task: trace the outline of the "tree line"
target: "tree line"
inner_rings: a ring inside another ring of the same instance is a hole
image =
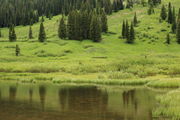
[[[176,34],[177,40],[177,41],[180,45],[180,8],[178,14],[176,14],[175,6],[174,8],[171,3],[170,1],[167,8],[165,5],[162,5],[160,16],[160,22],[165,21],[170,24],[171,24],[171,33]],[[167,39],[167,43],[170,44],[170,36],[168,32]]]
[[[9,27],[13,25],[15,26],[22,25],[31,25],[39,21],[39,17],[41,16],[45,16],[50,19],[54,16],[59,14],[63,14],[67,16],[71,11],[75,10],[79,10],[83,7],[85,7],[88,11],[92,11],[94,9],[99,8],[103,8],[106,13],[106,14],[110,14],[114,11],[116,11],[124,9],[124,7],[123,0],[114,0],[112,3],[111,0],[0,0],[0,27]]]

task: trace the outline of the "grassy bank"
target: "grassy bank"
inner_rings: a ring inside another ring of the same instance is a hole
[[[180,101],[179,103],[180,99],[180,91],[179,89],[177,90],[171,91],[165,95],[158,97],[158,99],[160,103],[156,110],[155,110],[153,114],[155,115],[153,116],[158,116],[159,118],[159,116],[164,118],[168,118],[172,120],[180,120]]]

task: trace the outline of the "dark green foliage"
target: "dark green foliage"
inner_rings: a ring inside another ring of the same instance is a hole
[[[175,9],[173,6],[173,10],[172,23],[172,32],[175,33],[176,31],[177,24],[176,20],[176,16]]]
[[[0,39],[2,37],[1,28],[0,30]]]
[[[10,29],[9,27],[9,41],[11,42],[15,42],[16,40],[16,35],[14,25],[11,25]]]
[[[146,4],[146,0],[141,0],[141,3],[143,7],[145,7],[147,3]]]
[[[134,26],[132,22],[131,25],[130,30],[129,39],[127,39],[127,43],[131,43],[130,44],[134,43],[135,37],[135,35]]]
[[[42,22],[46,21],[44,20],[44,16],[41,17],[41,22]]]
[[[148,9],[148,15],[154,14],[155,13],[153,5],[150,5]]]
[[[94,13],[91,20],[90,29],[90,39],[94,41],[95,42],[100,42],[101,40],[101,22],[97,14]]]
[[[66,26],[64,18],[64,16],[63,16],[60,21],[58,30],[58,34],[59,38],[64,39],[66,38],[67,33]]]
[[[105,34],[108,30],[108,26],[106,13],[103,11],[101,15],[101,22],[102,32],[105,32]]]
[[[160,4],[161,2],[161,0],[148,0],[148,3],[154,6]]]
[[[68,28],[68,37],[71,41],[73,39],[75,30],[75,25],[74,18],[75,20],[74,15],[74,11],[73,11],[69,13],[67,26]]]
[[[16,56],[19,56],[20,54],[20,49],[18,45],[16,45],[15,52]]]
[[[167,12],[166,9],[164,5],[163,6],[162,4],[161,13],[160,15],[162,20],[166,20],[167,16]]]
[[[32,39],[33,38],[32,27],[30,25],[29,30],[29,39]]]
[[[166,39],[166,44],[170,44],[171,41],[170,36],[168,33]]]
[[[173,15],[171,3],[169,3],[168,8],[168,23],[172,24],[173,22]]]
[[[122,28],[122,37],[125,38],[126,38],[126,25],[125,21],[123,21]]]
[[[117,12],[119,10],[123,10],[124,8],[123,0],[114,0],[113,3],[113,8],[114,12]]]
[[[133,0],[127,0],[127,3],[126,8],[133,8],[133,3],[134,5]]]
[[[126,30],[125,28],[126,32],[125,30],[126,36],[127,41],[129,41],[129,33],[130,35],[129,30],[129,25],[127,20],[126,23]]]
[[[180,7],[179,9],[178,16],[178,20],[180,20]]]
[[[104,9],[106,13],[107,14],[111,14],[112,12],[112,8],[111,1],[109,0],[104,0]]]
[[[84,39],[88,39],[89,33],[90,24],[89,15],[87,10],[83,11],[80,12],[82,12],[81,17],[81,24],[82,38]],[[91,18],[91,17],[90,16],[90,18]]]
[[[137,26],[138,22],[136,13],[135,13],[133,21],[134,26]]]
[[[111,2],[111,0],[0,0],[0,23],[0,27],[8,27],[12,24],[16,25],[14,26],[23,25],[31,25],[39,21],[39,17],[41,16],[51,19],[53,15],[54,16],[59,14],[63,14],[67,15],[72,11],[76,10],[78,11],[85,8],[88,12],[92,11],[96,8],[100,8],[105,10],[106,14],[111,14],[114,8]],[[118,10],[120,10],[124,8],[123,4],[123,0],[115,0],[116,2],[117,11]],[[45,18],[41,17],[43,18],[41,22],[43,22]]]
[[[178,21],[176,34],[177,39],[177,43],[180,44],[180,18]]]
[[[41,22],[39,32],[39,37],[38,38],[39,42],[45,42],[46,40],[46,36],[45,29],[43,23],[44,22]]]

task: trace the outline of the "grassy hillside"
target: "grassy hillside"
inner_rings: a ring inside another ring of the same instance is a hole
[[[167,34],[171,29],[171,25],[165,22],[159,24],[159,18],[161,6],[160,4],[155,10],[155,14],[151,15],[147,15],[147,11],[148,7],[143,7],[140,5],[136,5],[132,10],[128,9],[123,10],[108,16],[109,33],[103,35],[103,39],[101,43],[94,43],[89,40],[80,41],[70,40],[62,40],[57,37],[57,32],[60,16],[56,16],[51,20],[46,19],[44,24],[46,29],[47,38],[47,42],[43,43],[38,43],[39,23],[35,24],[32,27],[34,39],[28,41],[28,37],[29,26],[16,26],[17,42],[8,42],[8,29],[4,27],[1,31],[3,36],[0,40],[0,71],[1,79],[13,79],[17,80],[26,79],[36,80],[43,79],[55,80],[68,79],[85,79],[91,80],[108,79],[138,79],[140,78],[154,80],[159,80],[171,78],[177,79],[180,75],[180,52],[179,50],[180,46],[176,42],[175,34],[171,34],[171,39],[172,41],[170,45],[164,44]],[[138,18],[140,22],[135,29],[136,33],[136,39],[135,44],[132,45],[126,44],[124,39],[119,38],[121,34],[121,29],[123,20],[127,19],[131,21],[136,11]],[[170,1],[175,6],[177,11],[178,11],[180,0],[163,0],[163,4],[167,5]],[[15,57],[15,46],[17,43],[20,47],[21,51],[21,57]]]

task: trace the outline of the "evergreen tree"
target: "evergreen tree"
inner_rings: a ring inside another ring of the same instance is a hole
[[[122,28],[122,37],[125,38],[126,38],[126,26],[125,21],[123,21]]]
[[[172,24],[173,20],[173,16],[171,3],[169,3],[168,8],[168,23]]]
[[[180,44],[180,20],[178,20],[177,28],[176,35],[177,39],[177,43]]]
[[[167,14],[166,9],[164,5],[162,5],[161,12],[161,14],[160,15],[162,20],[166,20],[167,16]]]
[[[176,19],[180,20],[180,9],[179,7],[178,18]]]
[[[155,13],[153,5],[151,4],[148,9],[148,15],[154,14]]]
[[[101,15],[101,22],[102,32],[105,32],[105,34],[108,30],[107,17],[105,12],[103,11]]]
[[[39,32],[39,38],[38,36],[39,42],[45,42],[46,40],[46,36],[45,29],[43,23],[44,22],[41,22]]]
[[[126,32],[126,38],[128,42],[129,40],[129,31],[130,33],[129,29],[129,25],[127,20],[126,22],[126,29],[124,30],[126,30],[125,34]]]
[[[173,11],[172,22],[172,32],[175,33],[176,31],[177,24],[176,19],[175,7],[173,7]]]
[[[167,44],[171,44],[170,43],[171,39],[170,41],[170,36],[171,35],[167,34],[166,41]]]
[[[74,23],[75,18],[74,11],[73,11],[69,13],[67,26],[68,28],[68,39],[72,40],[74,38],[75,26],[75,21]]]
[[[104,0],[104,9],[106,13],[107,14],[111,14],[112,12],[112,8],[111,1],[109,0]]]
[[[100,42],[101,40],[101,28],[102,30],[100,22],[98,15],[97,15],[94,13],[92,17],[90,28],[90,39],[94,41],[95,42]]]
[[[14,27],[14,25],[10,25],[12,26],[9,28],[9,41],[11,42],[15,42],[16,40],[16,35]]]
[[[0,39],[2,37],[1,28],[0,30]]]
[[[32,27],[30,25],[29,30],[29,39],[32,39],[33,38]]]
[[[114,12],[117,12],[118,10],[117,1],[115,0],[113,2],[113,8]]]
[[[136,12],[135,13],[133,21],[135,27],[136,25],[137,27],[138,22]]]
[[[41,17],[41,22],[42,22],[46,21],[44,20],[44,16]]]
[[[81,19],[81,27],[80,25],[82,32],[82,38],[84,39],[88,39],[89,31],[90,24],[89,26],[90,22],[89,24],[89,15],[87,10],[83,11],[80,12],[82,12]]]
[[[141,3],[144,8],[146,5],[146,0],[141,0]]]
[[[129,40],[128,38],[127,43],[131,43],[130,44],[134,43],[135,35],[134,26],[132,22],[131,25],[130,29]]]
[[[20,49],[18,45],[16,45],[15,53],[17,57],[18,56],[20,55]]]
[[[59,27],[58,30],[58,34],[59,38],[64,39],[66,38],[66,33],[67,35],[66,31],[67,33],[66,27],[65,20],[64,22],[64,17],[62,17],[60,21]]]

